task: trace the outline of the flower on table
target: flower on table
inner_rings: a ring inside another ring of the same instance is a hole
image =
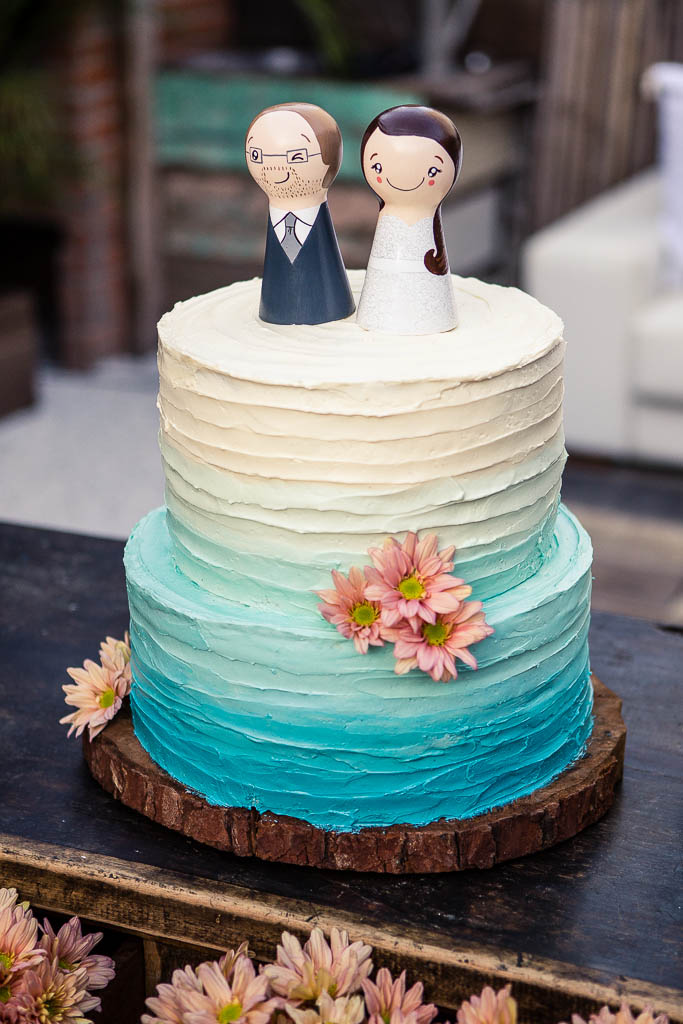
[[[38,923],[27,905],[19,903],[16,889],[2,889],[0,893],[0,1002],[2,1002],[2,989],[11,988],[17,974],[28,969],[36,967],[46,958],[46,953],[38,944]]]
[[[630,1007],[623,1001],[619,1010],[614,1014],[608,1006],[603,1006],[598,1014],[591,1014],[589,1018],[589,1024],[668,1024],[668,1018],[665,1014],[654,1015],[653,1008],[649,1005],[638,1015],[634,1017]],[[574,1013],[572,1017],[572,1024],[586,1024],[582,1017]]]
[[[184,1024],[183,1007],[181,996],[183,992],[192,991],[202,993],[203,989],[194,969],[188,965],[183,969],[174,970],[171,983],[163,983],[157,986],[157,995],[147,998],[146,1003],[152,1014],[143,1014],[141,1018],[141,1024]]]
[[[335,589],[318,591],[317,595],[324,601],[318,608],[326,620],[337,627],[338,631],[348,639],[353,639],[354,645],[359,653],[366,654],[370,645],[375,646],[384,646],[381,634],[380,606],[367,598],[367,584],[362,572],[357,567],[352,567],[348,578],[336,570],[331,570]]]
[[[73,917],[55,933],[47,918],[43,924],[43,934],[39,944],[51,961],[56,960],[60,969],[69,972],[79,969],[85,970],[88,990],[104,988],[114,977],[113,961],[109,957],[92,953],[92,949],[102,938],[102,932],[83,935],[80,919]]]
[[[277,958],[275,963],[264,968],[264,973],[277,995],[296,1000],[316,1000],[324,993],[334,998],[350,995],[357,991],[372,971],[372,963],[369,958],[373,949],[360,941],[351,943],[347,932],[333,928],[328,943],[321,929],[315,927],[303,947],[296,937],[287,932],[283,932],[281,944],[277,948]]]
[[[433,680],[446,682],[457,678],[456,657],[475,670],[478,662],[468,648],[492,634],[494,629],[486,623],[481,601],[462,603],[457,611],[443,615],[438,615],[433,623],[422,622],[416,630],[408,621],[400,628],[393,631],[394,653],[396,659],[395,672],[400,675],[417,667],[431,676]]]
[[[268,1024],[274,1011],[281,1005],[281,1000],[268,997],[268,980],[264,973],[257,976],[252,962],[246,955],[236,958],[230,977],[226,976],[219,963],[203,963],[195,971],[202,989],[188,987],[179,990],[179,1001],[183,1011],[182,1016],[183,1024],[251,1024]]]
[[[463,1002],[457,1013],[457,1024],[516,1024],[517,1016],[517,1005],[515,999],[510,995],[511,987],[507,985],[496,993],[489,985],[483,989],[480,996],[474,995],[468,1000]]]
[[[388,538],[382,548],[372,548],[368,551],[374,565],[365,567],[365,575],[368,582],[367,597],[380,603],[383,624],[392,627],[405,618],[416,628],[420,621],[435,623],[437,615],[456,611],[463,600],[471,594],[471,589],[464,581],[452,575],[454,546],[438,551],[437,535],[431,534],[418,541],[416,533],[409,533],[402,545],[394,538]]]
[[[89,1019],[84,1015],[100,1007],[100,999],[89,995],[87,987],[87,974],[83,968],[70,972],[61,970],[57,962],[45,959],[34,968],[24,973],[22,990],[7,1003],[8,1019],[18,1023],[29,1022],[39,1024],[83,1024]]]
[[[379,968],[374,981],[368,978],[363,980],[362,985],[368,1017],[368,1024],[399,1024],[399,1019],[403,1021],[410,1017],[413,1024],[429,1024],[438,1013],[436,1005],[423,1003],[423,983],[417,982],[406,993],[406,974],[404,970],[395,981],[387,968]]]
[[[361,1024],[365,1017],[365,1006],[361,996],[344,996],[334,999],[328,992],[323,992],[316,1001],[316,1008],[301,1009],[291,1004],[287,1004],[286,1011],[295,1024]]]
[[[102,667],[114,673],[122,673],[130,688],[131,678],[131,668],[130,663],[131,653],[129,634],[127,630],[122,641],[109,636],[101,643],[99,654]]]
[[[77,710],[60,719],[60,724],[70,724],[69,736],[75,731],[78,738],[88,726],[90,740],[94,739],[117,713],[130,689],[130,682],[123,670],[112,670],[87,659],[82,668],[68,668],[67,672],[76,683],[63,685],[67,705],[73,706]]]
[[[93,1024],[85,1014],[100,1008],[100,998],[91,994],[91,989],[102,988],[114,977],[114,963],[109,957],[92,955],[93,946],[101,939],[101,934],[83,935],[78,918],[73,918],[56,933],[46,920],[42,937],[38,939],[38,924],[27,903],[19,903],[16,889],[0,889],[0,1021],[9,1024]]]

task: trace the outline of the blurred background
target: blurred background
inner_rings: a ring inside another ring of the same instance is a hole
[[[298,98],[318,103],[334,114],[343,132],[346,156],[329,200],[347,267],[365,266],[376,221],[376,200],[362,180],[357,156],[362,132],[375,113],[394,104],[424,101],[454,118],[464,141],[464,171],[443,212],[452,271],[525,288],[564,318],[568,346],[565,415],[570,458],[563,495],[592,534],[596,550],[595,605],[683,628],[683,2],[677,0],[259,0],[4,0],[0,22],[0,519],[123,538],[143,513],[164,500],[157,447],[155,324],[162,312],[181,299],[260,273],[265,234],[265,199],[245,172],[243,138],[252,115],[265,106]]]

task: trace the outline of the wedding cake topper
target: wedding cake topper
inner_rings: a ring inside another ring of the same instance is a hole
[[[318,324],[342,319],[353,313],[355,306],[327,204],[327,192],[338,172],[342,157],[342,137],[336,121],[322,108],[306,102],[293,102],[266,108],[253,119],[246,134],[246,160],[250,174],[269,199],[269,214],[259,315],[263,321],[279,324]]]
[[[456,182],[462,162],[462,144],[456,127],[446,115],[429,107],[405,105],[391,108],[378,115],[365,130],[361,146],[361,164],[366,181],[379,198],[380,212],[357,315],[358,324],[365,329],[402,334],[423,334],[446,332],[457,326],[458,316],[441,221],[441,204]]]

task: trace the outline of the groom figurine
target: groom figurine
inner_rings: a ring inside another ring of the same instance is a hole
[[[342,319],[353,313],[355,306],[327,204],[327,192],[338,171],[342,156],[342,139],[337,123],[326,111],[311,103],[295,102],[266,108],[251,122],[246,137],[246,157],[248,170],[269,199],[269,214],[259,315],[263,321],[279,324],[318,324]]]

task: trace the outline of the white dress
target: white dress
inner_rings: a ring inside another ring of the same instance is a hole
[[[415,335],[445,332],[457,327],[458,317],[451,274],[433,275],[424,264],[424,254],[435,249],[432,217],[427,217],[411,225],[392,215],[386,214],[379,217],[357,313],[357,322],[364,329],[407,335]]]

